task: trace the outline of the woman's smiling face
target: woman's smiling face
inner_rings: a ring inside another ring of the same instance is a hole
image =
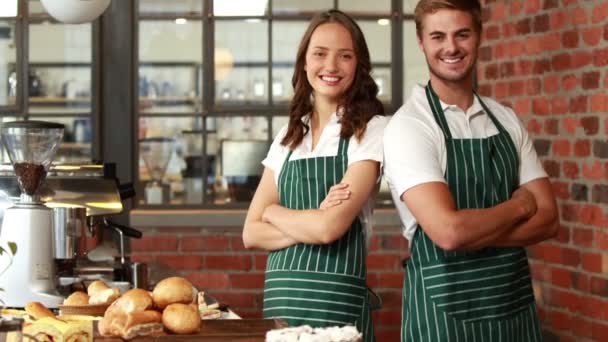
[[[346,92],[353,82],[356,73],[357,61],[352,38],[350,33],[343,25],[336,23],[326,23],[317,27],[313,33],[307,48],[305,69],[308,81],[312,87],[315,101],[326,101],[329,103],[336,103],[342,95]]]

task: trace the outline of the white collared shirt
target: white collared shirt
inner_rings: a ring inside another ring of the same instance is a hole
[[[388,122],[388,117],[382,116],[375,116],[368,122],[364,136],[359,142],[353,135],[350,140],[347,152],[349,166],[356,162],[364,160],[371,160],[379,162],[382,167],[383,159],[382,137],[384,128]],[[302,142],[293,151],[290,160],[337,155],[340,138],[341,127],[337,115],[333,112],[313,151],[312,149],[312,135],[310,131],[305,135]],[[262,165],[274,171],[275,184],[278,184],[278,178],[284,162],[289,152],[289,148],[280,144],[287,131],[287,125],[284,125],[276,136],[270,148],[266,158],[262,161]],[[365,231],[368,242],[371,236],[372,226],[372,213],[375,202],[376,192],[365,203],[359,215],[360,219]],[[309,116],[305,116],[303,120],[309,121]]]
[[[388,181],[392,196],[400,216],[404,236],[411,241],[418,223],[407,207],[401,200],[401,195],[410,188],[423,183],[432,182],[442,182],[447,183],[444,177],[447,165],[447,155],[444,135],[434,117],[426,96],[424,86],[418,85],[413,88],[411,96],[407,101],[394,115],[385,129],[384,139],[384,150],[385,156],[384,173]],[[484,103],[508,132],[512,139],[519,156],[519,177],[520,185],[547,176],[535,151],[532,140],[523,125],[513,111],[490,98],[482,97]],[[497,134],[498,130],[475,96],[472,106],[465,112],[456,106],[440,102],[453,138],[484,138]]]

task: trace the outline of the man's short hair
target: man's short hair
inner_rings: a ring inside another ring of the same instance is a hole
[[[481,33],[482,29],[481,10],[481,5],[479,0],[420,0],[417,5],[414,12],[415,22],[417,34],[420,35],[423,29],[422,24],[423,17],[428,14],[432,14],[442,9],[460,10],[471,14],[475,32]]]

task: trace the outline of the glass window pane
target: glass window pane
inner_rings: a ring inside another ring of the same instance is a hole
[[[18,0],[4,0],[0,2],[0,17],[8,18],[9,17],[16,17],[18,13]]]
[[[376,83],[378,87],[378,97],[382,102],[386,103],[390,103],[392,98],[391,93],[392,95],[392,82],[391,71],[390,67],[373,67],[371,74]]]
[[[226,105],[263,104],[268,103],[268,72],[266,67],[251,67],[243,65],[234,69],[228,74],[224,78],[216,80],[215,97],[216,103]]]
[[[236,63],[243,62],[267,62],[268,56],[268,22],[265,20],[239,20],[237,21],[217,21],[215,29],[215,47],[218,49],[226,49],[229,54]]]
[[[424,55],[418,46],[416,40],[415,21],[405,21],[403,25],[403,36],[404,72],[403,76],[404,82],[404,100],[408,98],[414,85],[418,83],[423,85],[427,83],[429,78],[428,69]]]
[[[289,116],[276,116],[272,118],[272,130],[273,128],[272,135],[273,139],[274,139],[283,127],[287,126],[289,120]]]
[[[179,139],[181,147],[181,151],[185,164],[181,172],[183,184],[183,192],[180,196],[176,196],[176,200],[184,204],[203,204],[203,174],[203,165],[206,157],[208,178],[207,185],[207,190],[206,194],[210,195],[213,190],[214,180],[214,174],[215,153],[203,153],[203,130],[183,130]],[[207,150],[216,150],[213,148]]]
[[[139,0],[139,12],[142,14],[154,14],[158,13],[163,14],[195,14],[202,15],[203,7],[203,0],[173,0],[169,1],[165,0]]]
[[[34,120],[39,120],[60,123],[65,125],[63,140],[59,146],[54,162],[58,163],[89,164],[92,160],[91,154],[92,148],[91,144],[93,131],[90,117],[70,117],[36,116],[29,119]]]
[[[4,21],[0,21],[0,80],[4,80],[0,84],[0,106],[13,105],[16,103],[16,95],[18,87],[17,83],[16,64],[16,57],[15,28],[14,22]]]
[[[391,10],[391,0],[377,0],[373,1],[365,0],[338,0],[338,8],[343,11],[349,13],[358,12],[362,13],[383,14],[389,14]]]
[[[91,113],[91,95],[92,91],[91,74],[92,49],[91,42],[91,24],[70,25],[46,22],[38,24],[29,24],[30,33],[29,52],[30,73],[28,77],[30,113]]]
[[[268,21],[238,21],[216,22],[215,41],[215,79],[216,83],[215,90],[216,103],[229,104],[260,103],[268,103]]]
[[[291,80],[293,75],[293,69],[299,44],[302,37],[309,23],[305,21],[300,22],[294,21],[285,22],[275,21],[273,24],[273,40],[272,44],[273,48],[272,54],[273,62],[273,78],[272,82],[273,102],[285,102],[290,100],[293,95],[293,88],[291,84]]]
[[[262,16],[268,14],[268,0],[213,0],[213,10],[215,16]]]
[[[244,116],[240,117],[218,117],[216,122],[217,132],[217,145],[218,149],[215,170],[217,169],[213,203],[218,204],[237,202],[246,202],[250,201],[259,182],[263,168],[261,162],[265,157],[270,146],[267,138],[268,122],[267,117],[259,117]],[[208,142],[209,147],[213,145]]]
[[[391,61],[391,27],[390,23],[386,24],[385,23],[379,24],[378,21],[365,21],[359,20],[358,23],[364,35],[369,50],[372,63],[389,62]]]
[[[10,159],[7,152],[5,148],[2,148],[0,153],[0,163],[10,163]],[[0,128],[2,127],[2,123],[15,121],[18,118],[14,117],[0,116]]]
[[[305,1],[297,0],[273,0],[273,14],[310,14],[329,9],[333,8],[333,1],[323,0],[309,0]]]
[[[28,3],[28,7],[30,15],[31,14],[42,14],[46,13],[46,11],[43,6],[40,0],[30,0]]]
[[[188,153],[186,139],[183,132],[195,130],[200,127],[200,119],[193,117],[182,118],[170,117],[145,117],[139,119],[139,140],[138,187],[135,191],[141,195],[137,201],[141,204],[184,204],[185,188],[182,175],[182,171],[186,169],[185,153]],[[173,139],[173,142],[158,142],[150,145],[149,150],[152,156],[147,165],[144,157],[148,147],[141,143],[142,139],[161,138]],[[167,167],[164,172],[153,172],[166,163]]]
[[[197,20],[190,20],[182,24],[178,24],[174,21],[146,20],[140,22],[139,33],[139,106],[141,112],[180,113],[200,111],[201,105],[202,83],[198,76],[202,69],[202,22]]]
[[[419,0],[403,0],[403,10],[405,14],[414,14],[414,11],[417,4]]]
[[[391,55],[391,25],[380,21],[361,21],[357,22],[364,34],[370,53],[372,64],[372,76],[378,85],[379,91],[378,96],[380,100],[389,104],[392,98],[391,94],[391,71],[390,67]]]

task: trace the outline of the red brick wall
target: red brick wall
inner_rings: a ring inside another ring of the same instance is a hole
[[[608,90],[608,0],[536,0],[496,1],[486,0],[484,15],[485,29],[478,70],[478,77],[481,93],[495,97],[516,110],[534,138],[535,145],[552,180],[559,204],[562,227],[558,238],[531,248],[532,263],[543,325],[549,336],[561,341],[607,341],[608,335]]]
[[[137,227],[144,232],[144,238],[132,241],[132,258],[135,260],[168,265],[170,275],[178,274],[187,277],[199,288],[207,290],[209,294],[230,305],[234,311],[244,317],[262,317],[264,273],[266,262],[266,253],[247,250],[243,246],[240,227],[228,228],[153,228]],[[377,341],[399,341],[401,311],[401,293],[404,272],[401,267],[401,260],[406,257],[407,243],[400,233],[399,228],[377,228],[371,244],[367,260],[368,270],[368,283],[383,299],[383,309],[373,312]]]

